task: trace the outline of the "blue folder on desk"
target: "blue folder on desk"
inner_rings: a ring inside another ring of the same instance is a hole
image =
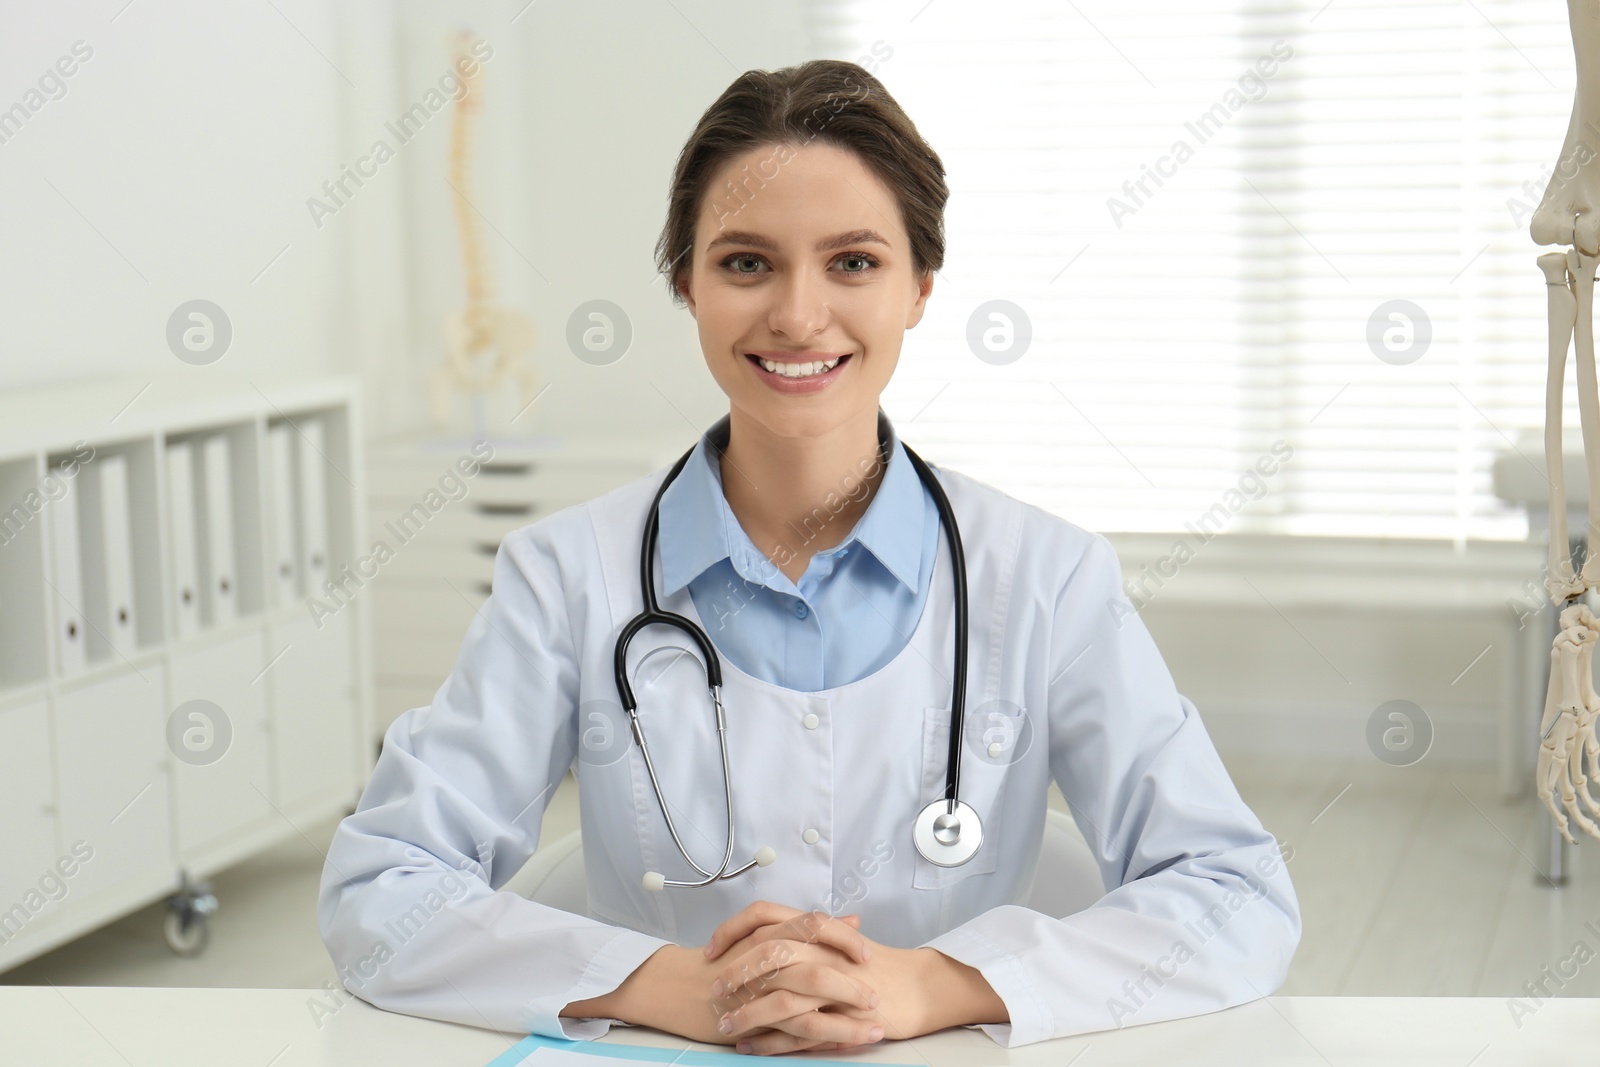
[[[555,1039],[539,1035],[529,1035],[489,1063],[486,1067],[515,1067],[536,1050],[545,1047],[624,1061],[668,1063],[685,1067],[746,1067],[761,1058],[742,1054],[610,1044],[595,1041]],[[861,1060],[829,1060],[806,1058],[800,1061],[809,1065],[829,1065],[861,1067]],[[898,1065],[877,1065],[877,1067],[918,1067],[911,1064]]]

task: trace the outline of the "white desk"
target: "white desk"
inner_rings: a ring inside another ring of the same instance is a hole
[[[848,1053],[791,1054],[787,1057],[964,1067],[1005,1064],[1097,1067],[1191,1063],[1331,1065],[1385,1063],[1450,1067],[1545,1066],[1590,1053],[1600,1032],[1600,1000],[1550,999],[1517,1027],[1504,1000],[1492,998],[1392,998],[1274,997],[1209,1015],[1004,1049],[976,1031],[958,1029]],[[356,1067],[363,1064],[483,1067],[517,1042],[520,1037],[384,1012],[352,999],[319,1025],[308,1006],[318,990],[0,986],[0,1061],[30,1067],[61,1064],[76,1067]],[[731,1047],[700,1045],[643,1028],[614,1028],[602,1042],[732,1053]]]

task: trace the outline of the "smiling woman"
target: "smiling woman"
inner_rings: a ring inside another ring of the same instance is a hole
[[[867,512],[872,492],[851,501],[807,540],[810,551],[793,551],[791,535],[861,459],[879,455],[876,411],[898,361],[905,333],[920,320],[944,255],[943,211],[949,196],[942,162],[874,76],[851,62],[820,60],[778,72],[750,71],[735,81],[705,114],[677,160],[667,218],[655,252],[674,299],[695,315],[708,368],[730,400],[730,444],[719,458],[728,505],[760,550],[789,557],[780,566],[792,582],[804,573],[812,552],[835,545]],[[784,487],[763,495],[759,486]]]
[[[837,1049],[971,1025],[1008,1047],[1119,1025],[1213,1011],[1278,989],[1300,933],[1298,906],[1276,843],[1238,796],[1192,704],[1180,695],[1138,614],[1106,611],[1126,604],[1117,557],[1106,539],[907,449],[879,405],[909,331],[922,320],[943,255],[944,166],[882,84],[854,63],[823,60],[741,75],[701,117],[678,160],[657,259],[674,298],[695,318],[704,358],[730,409],[675,465],[508,533],[496,556],[492,593],[434,701],[393,721],[368,789],[331,844],[319,908],[323,933],[336,962],[363,958],[395,917],[423,909],[430,917],[356,993],[382,1007],[550,1037],[595,1038],[619,1020],[760,1054]],[[578,780],[587,915],[501,891],[536,849],[547,796],[570,767]],[[1032,906],[1053,780],[1094,852],[1096,904],[1073,914]],[[438,909],[426,902],[476,863],[483,879]],[[745,589],[730,616],[724,589]]]

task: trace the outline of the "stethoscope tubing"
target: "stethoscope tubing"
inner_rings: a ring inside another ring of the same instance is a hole
[[[733,796],[726,738],[726,713],[721,695],[722,677],[719,657],[707,634],[688,617],[661,609],[655,593],[653,562],[659,539],[659,505],[666,491],[696,451],[693,446],[679,458],[663,480],[651,504],[641,548],[640,579],[644,603],[642,611],[625,625],[617,640],[614,657],[614,672],[619,693],[669,832],[684,859],[703,877],[701,881],[666,880],[661,884],[677,887],[702,887],[720,879],[736,877],[761,862],[754,859],[734,871],[727,871],[733,852],[734,820]],[[719,872],[708,871],[695,861],[682,842],[661,789],[637,713],[637,700],[625,669],[628,644],[638,632],[649,625],[668,625],[683,631],[699,648],[716,713],[727,819],[726,848]],[[910,447],[901,443],[922,483],[928,488],[938,509],[951,554],[955,609],[955,645],[951,725],[944,796],[947,813],[954,816],[959,802],[960,748],[962,742],[967,670],[968,622],[968,596],[964,551],[951,504],[931,469]]]

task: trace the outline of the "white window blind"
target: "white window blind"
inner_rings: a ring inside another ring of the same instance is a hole
[[[945,162],[953,195],[947,211],[947,256],[927,316],[910,334],[884,403],[908,439],[976,477],[1096,531],[1179,531],[1208,513],[1235,531],[1439,538],[1524,538],[1527,518],[1492,495],[1490,463],[1543,420],[1546,292],[1526,223],[1563,143],[1575,80],[1565,4],[1557,0],[1352,0],[1079,2],[810,0],[815,55],[863,61],[886,84]],[[1029,351],[1005,366],[978,359],[967,346],[968,316],[994,298],[1020,305],[1033,325]],[[1412,363],[1385,361],[1368,346],[1368,322],[1380,305],[1402,298],[1418,305],[1432,327],[1429,348]],[[1293,454],[1259,482],[1248,471],[1281,439]],[[1566,425],[1578,425],[1570,360]]]

